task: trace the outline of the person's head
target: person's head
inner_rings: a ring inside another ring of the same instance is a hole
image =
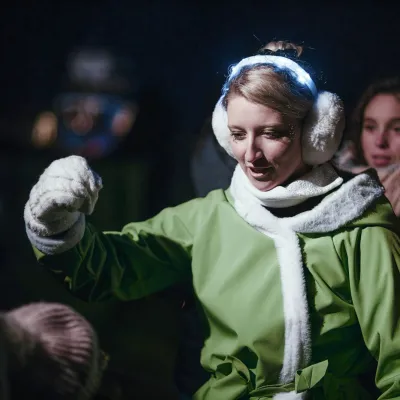
[[[375,168],[383,167],[400,162],[400,77],[396,77],[378,81],[371,84],[362,95],[354,112],[353,119],[353,134],[354,140],[358,149],[358,155],[359,161]]]
[[[342,117],[342,109],[336,97],[331,94],[319,95],[312,78],[295,60],[277,54],[290,50],[295,51],[297,58],[302,52],[302,48],[286,42],[273,42],[262,48],[271,54],[248,57],[232,68],[223,90],[223,94],[214,112],[213,121],[214,131],[221,145],[236,159],[250,181],[259,190],[266,191],[291,180],[307,171],[308,165],[323,163],[332,157],[333,153],[327,152],[323,154],[326,146],[322,145],[322,151],[318,147],[326,138],[319,142],[309,134],[316,127],[323,109],[331,108],[337,112],[330,121],[329,111],[327,117],[331,124],[324,124],[330,136],[336,136],[332,139],[337,148],[337,135],[331,135],[332,128],[336,134],[336,126]],[[307,135],[302,133],[307,129]]]
[[[0,315],[0,397],[5,400],[10,400],[24,398],[39,398],[43,400],[65,400],[69,399],[88,400],[92,398],[100,382],[101,362],[96,335],[89,323],[80,315],[65,305],[54,303],[33,303]]]

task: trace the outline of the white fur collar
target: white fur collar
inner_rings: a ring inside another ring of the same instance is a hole
[[[255,189],[249,189],[250,184],[243,172],[238,171],[239,165],[233,176],[230,191],[234,200],[234,205],[239,214],[251,225],[257,229],[269,231],[276,222],[272,214],[265,207],[276,207],[279,201],[287,207],[304,201],[311,197],[324,194],[341,185],[341,187],[325,198],[315,208],[292,217],[279,219],[280,224],[296,232],[303,233],[331,232],[360,217],[373,202],[383,195],[384,189],[381,183],[366,173],[360,174],[344,184],[343,179],[338,176],[331,165],[328,163],[316,168],[310,173],[284,188],[280,187],[271,190],[271,194],[260,192]],[[321,177],[321,173],[326,175],[326,179]],[[281,200],[278,195],[282,195]]]
[[[285,339],[284,356],[280,379],[283,384],[293,381],[297,370],[308,365],[311,359],[311,340],[308,309],[302,253],[296,232],[331,232],[360,217],[384,192],[380,183],[367,174],[361,174],[343,184],[331,194],[326,197],[314,208],[290,218],[277,218],[265,208],[258,198],[253,197],[233,179],[230,190],[234,200],[234,206],[239,215],[253,227],[274,241],[280,268],[285,324]],[[298,394],[292,392],[275,395],[274,400],[302,400],[306,394]]]
[[[311,197],[324,195],[342,184],[343,180],[337,173],[330,163],[325,164],[315,167],[300,178],[286,186],[278,186],[268,191],[261,191],[255,188],[239,165],[236,166],[232,179],[232,191],[236,193],[242,200],[242,202],[255,202],[267,207],[276,208],[283,208],[293,206],[302,203]]]
[[[357,175],[329,196],[325,198],[315,207],[311,210],[300,214],[291,218],[285,218],[281,221],[293,230],[300,233],[316,233],[331,232],[338,229],[362,216],[367,209],[379,198],[384,194],[384,189],[380,182],[372,177],[368,173]]]

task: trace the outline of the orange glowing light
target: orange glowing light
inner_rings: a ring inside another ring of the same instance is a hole
[[[42,148],[49,147],[54,143],[57,137],[57,118],[55,114],[51,112],[42,112],[37,118],[35,122],[33,127],[31,139],[34,146],[38,148]]]

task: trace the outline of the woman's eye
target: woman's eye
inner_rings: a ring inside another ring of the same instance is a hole
[[[263,134],[266,138],[275,139],[284,139],[284,138],[288,139],[292,138],[293,134],[292,134],[288,131],[280,131],[276,130],[274,131],[264,131]]]
[[[363,129],[368,132],[373,132],[375,130],[375,126],[371,125],[364,125]]]
[[[243,140],[245,138],[246,134],[242,132],[231,132],[231,136],[232,136],[234,140]]]
[[[278,138],[279,137],[283,136],[282,133],[283,132],[271,131],[267,131],[263,132],[264,135],[268,137]]]
[[[395,126],[393,129],[396,134],[400,134],[400,126]]]

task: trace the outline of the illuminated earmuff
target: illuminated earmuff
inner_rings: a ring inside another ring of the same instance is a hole
[[[232,68],[226,82],[225,87],[229,87],[231,81],[235,77],[242,71],[243,67],[262,64],[275,66],[279,68],[291,70],[294,73],[299,83],[307,86],[312,93],[315,99],[313,106],[306,117],[304,122],[302,134],[302,144],[303,160],[306,164],[313,165],[319,165],[330,160],[337,150],[340,144],[344,128],[345,120],[343,104],[341,100],[336,94],[328,92],[318,92],[315,84],[309,74],[293,60],[281,56],[261,55],[256,55],[242,60]],[[215,135],[220,145],[233,157],[230,141],[230,132],[228,128],[227,113],[223,103],[225,92],[217,103],[213,113],[212,124]]]

